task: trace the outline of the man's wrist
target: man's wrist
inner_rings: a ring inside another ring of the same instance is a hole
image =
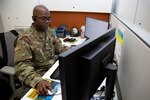
[[[36,79],[32,82],[31,87],[36,88],[39,83],[45,79],[39,77],[39,78]]]

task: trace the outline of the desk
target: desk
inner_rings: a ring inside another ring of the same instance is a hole
[[[61,42],[63,43],[61,44],[71,47],[73,45],[78,45],[85,41],[87,38],[81,38],[80,36],[78,37],[71,37],[68,35],[67,34],[65,38],[60,38]],[[73,42],[66,42],[62,41],[66,38],[75,38],[77,40]]]
[[[59,61],[55,61],[57,62],[44,74],[42,78],[46,79],[50,79],[50,76],[58,66],[59,65]],[[51,99],[56,100],[62,100],[61,93],[61,88],[59,88],[57,94],[60,94],[58,95],[53,95],[55,96]],[[32,99],[27,97],[33,89],[31,88],[23,97],[21,100],[34,100]],[[61,81],[55,80],[56,81],[60,82]],[[52,78],[52,80],[53,80],[53,79]]]
[[[85,41],[86,39],[87,38],[75,37],[66,36],[66,38],[74,38],[78,41],[72,42],[74,43],[68,42],[63,42],[63,38],[60,38],[60,40],[62,41],[62,45],[63,44],[70,47],[72,45],[78,45]],[[55,70],[58,66],[59,65],[59,61],[56,61],[56,63],[41,77],[45,79],[50,79],[50,77],[50,76]],[[55,97],[52,98],[52,100],[62,100],[61,93],[61,88],[59,88],[57,94],[53,96]],[[21,100],[34,100],[32,99],[27,97],[33,90],[33,88],[31,88],[22,98]],[[55,81],[61,82],[57,80],[56,80]],[[55,79],[51,79],[52,80],[53,80]]]

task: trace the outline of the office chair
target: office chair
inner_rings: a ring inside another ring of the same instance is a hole
[[[8,74],[9,78],[10,85],[12,88],[14,92],[16,88],[16,85],[14,79],[15,72],[14,67],[14,42],[17,36],[25,30],[23,29],[18,29],[16,30],[12,30],[8,32],[2,33],[0,33],[0,73],[5,75],[1,75],[4,76],[4,79],[6,74],[7,76]]]

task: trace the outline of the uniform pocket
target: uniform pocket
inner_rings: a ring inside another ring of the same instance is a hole
[[[34,51],[34,56],[33,56],[36,62],[40,62],[40,63],[44,62],[44,59],[45,57],[41,49],[38,49]]]

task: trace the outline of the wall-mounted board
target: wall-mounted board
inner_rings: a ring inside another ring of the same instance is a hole
[[[39,3],[47,6],[50,10],[55,11],[69,11],[84,12],[94,12],[107,13],[111,13],[112,1],[113,0],[39,0]]]

